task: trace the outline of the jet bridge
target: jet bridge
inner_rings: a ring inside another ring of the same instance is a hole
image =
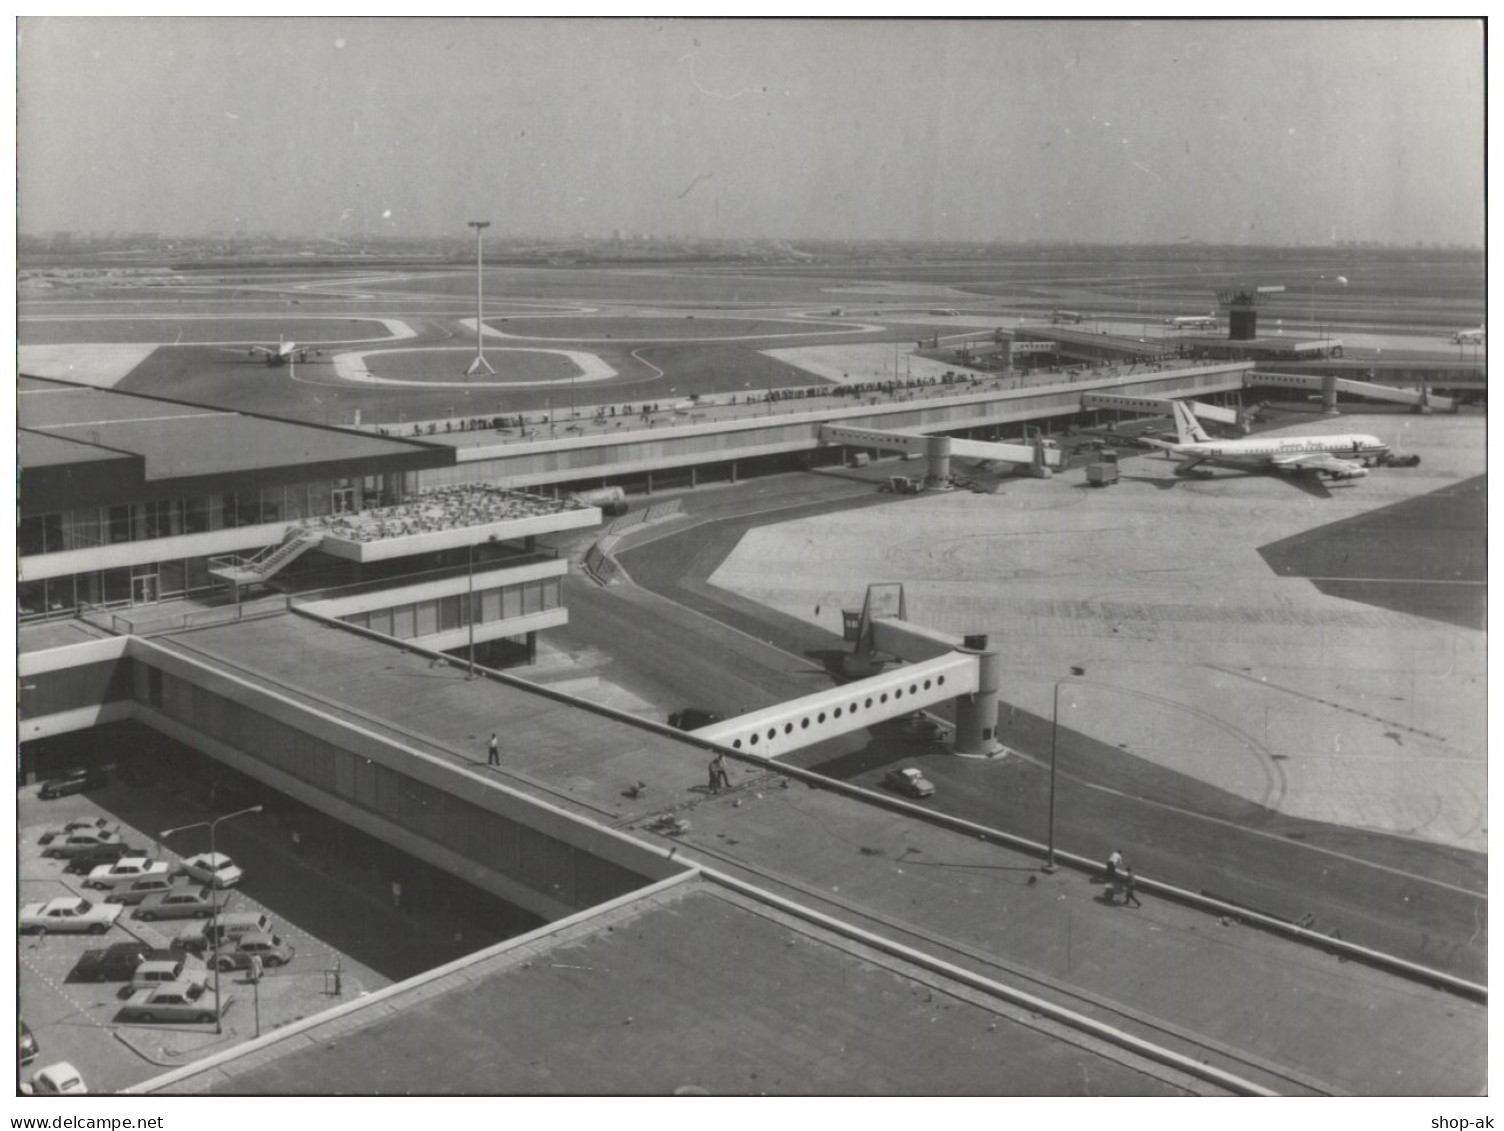
[[[1323,412],[1336,413],[1337,393],[1343,393],[1367,399],[1411,405],[1416,411],[1423,412],[1433,409],[1452,411],[1457,406],[1452,398],[1432,394],[1423,386],[1417,390],[1403,389],[1339,377],[1334,374],[1310,375],[1275,373],[1253,370],[1244,375],[1245,386],[1255,385],[1313,390],[1321,393]]]
[[[729,719],[694,731],[694,736],[773,759],[848,732],[907,715],[948,699],[955,702],[955,753],[966,755],[990,755],[997,749],[996,732],[1000,670],[999,654],[982,634],[960,638],[906,621],[902,584],[885,583],[869,586],[863,610],[846,612],[848,641],[857,645],[847,670],[876,673],[843,685]],[[904,662],[902,666],[881,670],[889,657]]]
[[[1010,464],[1029,469],[1032,475],[1047,477],[1061,462],[1061,451],[1041,438],[1028,445],[978,441],[907,431],[889,431],[838,425],[825,424],[820,426],[820,441],[824,443],[926,455],[929,464],[926,482],[926,489],[941,490],[950,487],[950,461],[952,457]]]
[[[1167,398],[1125,396],[1108,394],[1085,393],[1081,400],[1083,410],[1107,410],[1155,415],[1171,415],[1173,399]],[[1198,418],[1223,424],[1243,427],[1246,432],[1246,425],[1238,410],[1205,404],[1194,400],[1186,402]]]

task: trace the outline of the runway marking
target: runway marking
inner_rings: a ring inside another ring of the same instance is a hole
[[[639,350],[632,351],[631,356],[643,364],[654,370],[658,377],[664,377],[666,372],[640,356],[640,349],[649,347],[640,347]]]
[[[333,359],[336,373],[342,380],[356,384],[425,389],[506,389],[555,388],[574,383],[589,383],[606,381],[618,376],[618,372],[597,356],[588,352],[536,347],[500,347],[496,353],[523,352],[560,355],[575,365],[580,372],[567,376],[538,380],[477,380],[469,378],[457,380],[427,380],[380,377],[371,373],[364,362],[366,358],[399,353],[468,352],[469,346],[418,346],[405,348],[339,353]]]

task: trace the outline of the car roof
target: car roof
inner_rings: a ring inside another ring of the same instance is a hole
[[[88,904],[88,901],[81,897],[73,896],[59,896],[47,901],[42,906],[44,910],[62,909],[70,907],[74,908]]]
[[[233,863],[226,854],[216,852],[212,853],[206,852],[187,858],[190,863],[198,862],[220,866]]]
[[[176,971],[182,964],[183,960],[179,958],[172,959],[148,959],[139,964],[137,968],[138,975],[149,970],[162,971]]]
[[[193,996],[199,993],[203,988],[201,983],[180,980],[159,983],[151,991],[154,996],[166,996],[170,995]]]

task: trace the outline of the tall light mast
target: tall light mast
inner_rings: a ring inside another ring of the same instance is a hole
[[[477,343],[477,355],[465,371],[468,376],[482,371],[494,375],[495,371],[483,356],[482,287],[482,234],[484,229],[490,226],[490,221],[470,221],[467,225],[477,230],[477,317],[476,321]]]

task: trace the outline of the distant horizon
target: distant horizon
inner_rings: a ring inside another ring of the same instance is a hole
[[[284,233],[284,238],[444,238],[471,217],[490,218],[495,236],[551,240],[647,233],[668,240],[865,240],[1112,245],[1340,246],[1355,243],[1482,245],[1484,241],[1484,33],[1478,19],[867,20],[550,18],[25,17],[17,20],[17,231]]]
[[[1126,248],[1224,248],[1301,251],[1430,250],[1483,254],[1484,245],[1435,241],[1404,242],[1376,240],[1294,243],[1184,239],[1154,241],[1063,239],[999,239],[984,240],[884,237],[851,238],[766,236],[679,236],[644,233],[613,235],[584,234],[546,235],[486,234],[482,247],[589,244],[594,245],[658,244],[688,246],[749,245],[801,247],[826,245],[848,247],[895,245],[924,247],[1011,248],[1021,247]],[[353,236],[332,234],[280,234],[272,232],[214,232],[178,233],[151,231],[61,230],[18,234],[18,240],[40,242],[70,241],[83,243],[128,242],[132,240],[175,241],[186,243],[274,243],[288,245],[319,244],[348,247],[443,243],[474,249],[474,237],[461,233]]]

